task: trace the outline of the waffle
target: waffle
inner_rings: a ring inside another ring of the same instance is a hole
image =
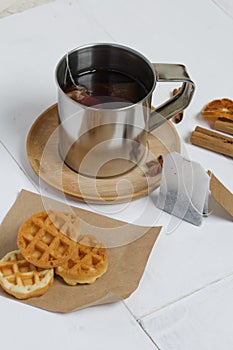
[[[24,258],[18,249],[5,255],[0,261],[0,284],[5,291],[19,299],[24,299],[35,296],[39,296],[45,293],[53,282],[54,274],[54,269],[41,269],[36,267],[24,259]]]
[[[76,248],[68,261],[63,264],[59,266],[55,269],[56,274],[62,277],[66,283],[70,285],[83,284],[87,283],[89,284],[94,283],[96,279],[103,275],[107,271],[108,265],[108,259],[106,250],[101,243],[97,241],[95,237],[91,235],[83,235],[80,239],[76,244]]]
[[[28,220],[23,223],[19,229],[17,240],[18,247],[26,260],[38,267],[45,268],[51,268],[63,264],[71,255],[75,247],[76,243],[65,235],[54,225],[46,211],[33,214]]]
[[[79,217],[73,213],[69,213],[61,212],[50,210],[48,212],[50,220],[51,220],[58,230],[59,230],[68,237],[75,241],[77,241],[81,230],[80,221]]]

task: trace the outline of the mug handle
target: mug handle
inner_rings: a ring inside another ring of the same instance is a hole
[[[183,82],[183,83],[177,94],[171,98],[151,112],[148,124],[148,130],[149,132],[153,130],[175,115],[184,110],[189,104],[192,98],[195,89],[195,85],[189,76],[184,65],[180,64],[161,64],[153,63],[154,70],[157,76],[157,81],[160,82]]]

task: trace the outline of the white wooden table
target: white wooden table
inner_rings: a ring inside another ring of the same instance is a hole
[[[62,55],[67,51],[83,44],[98,42],[117,42],[134,48],[155,62],[165,62],[184,63],[196,85],[196,91],[193,101],[185,113],[185,120],[176,126],[182,142],[183,151],[192,159],[201,163],[206,170],[211,169],[232,192],[233,160],[191,145],[188,140],[191,132],[196,125],[208,127],[200,115],[200,110],[210,100],[223,97],[233,98],[233,6],[231,0],[198,0],[194,1],[180,0],[175,1],[167,0],[101,0],[69,1],[57,0],[44,5],[0,19],[0,41],[1,45],[0,66],[0,155],[1,162],[0,181],[1,202],[0,207],[0,221],[4,218],[22,188],[39,193],[40,189],[37,176],[33,172],[26,157],[25,142],[27,134],[33,122],[40,113],[58,100],[54,75],[55,66]],[[163,229],[155,245],[139,287],[128,300],[109,305],[90,308],[68,314],[51,313],[4,298],[0,298],[1,322],[1,347],[9,348],[13,343],[19,349],[74,349],[103,349],[220,350],[233,350],[233,240],[232,219],[219,205],[213,204],[213,212],[199,228],[183,221],[171,234],[167,234],[172,216],[160,212],[154,205],[156,191],[148,197],[137,200],[127,205],[104,206],[96,205],[88,206],[70,198],[70,204],[126,221],[147,225],[163,225]],[[155,105],[168,97],[170,85],[160,86],[153,101]],[[46,192],[50,197],[59,198],[58,193],[48,186]]]

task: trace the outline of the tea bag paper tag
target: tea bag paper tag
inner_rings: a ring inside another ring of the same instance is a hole
[[[196,162],[188,160],[175,151],[164,156],[162,175],[162,177],[157,207],[171,214],[195,225],[201,225],[203,214],[208,214],[209,183],[210,180],[208,175],[201,165]]]
[[[210,176],[210,188],[211,194],[215,201],[223,208],[233,217],[233,193],[230,192],[221,182],[211,171],[208,171],[208,175]]]

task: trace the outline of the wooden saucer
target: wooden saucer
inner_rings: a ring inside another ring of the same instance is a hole
[[[59,154],[58,149],[58,128],[59,124],[57,104],[55,104],[42,113],[35,121],[30,130],[27,139],[27,154],[31,165],[36,174],[47,183],[65,194],[69,195],[86,202],[95,203],[112,204],[126,202],[146,195],[159,186],[161,178],[161,174],[156,175],[152,174],[148,175],[148,166],[145,164],[152,160],[156,160],[159,155],[164,155],[169,152],[175,151],[180,152],[180,141],[176,129],[170,121],[166,122],[154,131],[148,135],[148,146],[147,153],[141,163],[125,174],[111,178],[99,179],[92,178],[81,175],[72,170],[64,163]]]

